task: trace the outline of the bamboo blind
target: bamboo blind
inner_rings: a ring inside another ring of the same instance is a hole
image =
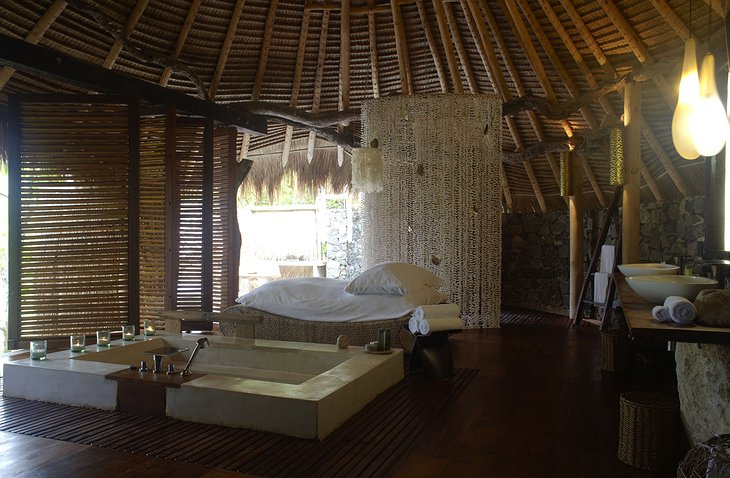
[[[162,328],[164,323],[155,312],[165,309],[165,295],[166,199],[166,116],[153,116],[141,118],[140,170],[140,318],[159,321],[157,325]]]
[[[235,249],[237,243],[231,235],[238,233],[238,224],[236,216],[236,184],[231,182],[236,162],[236,130],[231,128],[219,128],[215,130],[213,148],[213,158],[212,249],[213,287],[213,311],[220,311],[233,304],[237,296],[238,288],[238,255]]]
[[[38,337],[59,337],[79,332],[90,333],[97,329],[116,328],[136,317],[136,285],[137,273],[129,269],[135,265],[136,203],[130,200],[130,179],[135,177],[137,136],[128,134],[137,114],[136,105],[105,97],[86,97],[86,103],[68,98],[52,100],[35,97],[13,97],[9,106],[14,137],[11,143],[11,304],[11,316],[19,319],[11,327],[10,340]]]

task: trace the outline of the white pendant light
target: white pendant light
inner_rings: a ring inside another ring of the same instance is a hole
[[[699,154],[706,157],[713,156],[720,152],[725,144],[728,126],[726,113],[717,91],[715,76],[715,60],[713,54],[709,53],[703,58],[700,74],[700,91],[699,98],[693,113],[693,119],[691,123],[692,135],[695,147]]]
[[[696,40],[691,36],[685,44],[684,58],[677,105],[672,119],[672,138],[676,151],[685,159],[696,159],[699,155],[691,135],[690,126],[692,122],[694,109],[699,98],[700,90],[699,78],[696,59]]]

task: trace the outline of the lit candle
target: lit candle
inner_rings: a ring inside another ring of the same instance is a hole
[[[135,332],[134,325],[124,325],[123,327],[122,325],[122,330],[123,340],[128,341],[134,340],[135,338]]]
[[[46,360],[47,356],[47,344],[46,340],[35,340],[30,342],[30,358],[33,360]]]
[[[85,352],[85,335],[70,335],[70,348],[71,352]]]
[[[111,332],[108,330],[100,330],[102,331],[97,331],[97,346],[100,347],[108,347],[110,346],[111,338]]]
[[[145,320],[144,323],[144,335],[147,336],[154,336],[156,332],[156,326],[154,321],[152,320]]]

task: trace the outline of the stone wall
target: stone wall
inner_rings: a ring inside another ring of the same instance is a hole
[[[360,216],[360,211],[358,207],[348,209],[344,200],[333,200],[328,202],[326,210],[327,226],[326,255],[326,273],[328,278],[343,279],[352,279],[362,271],[362,230]]]
[[[567,211],[553,213],[507,214],[503,216],[502,304],[562,314],[569,314],[569,219]],[[645,262],[673,262],[679,257],[697,273],[701,271],[694,261],[702,254],[704,238],[704,197],[693,197],[669,202],[643,204],[640,211],[641,226],[640,261]],[[588,210],[584,217],[585,243],[584,247],[586,270],[595,243],[604,220],[605,210]],[[607,243],[615,243],[617,231],[615,224],[610,228]]]

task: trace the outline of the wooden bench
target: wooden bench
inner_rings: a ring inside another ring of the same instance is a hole
[[[263,322],[263,316],[254,316],[248,315],[244,316],[236,313],[231,313],[196,311],[181,310],[165,310],[157,312],[159,316],[165,319],[165,333],[180,334],[184,330],[191,330],[186,326],[195,323],[212,323],[222,319],[237,322],[236,333],[236,337],[255,339],[255,326]]]

